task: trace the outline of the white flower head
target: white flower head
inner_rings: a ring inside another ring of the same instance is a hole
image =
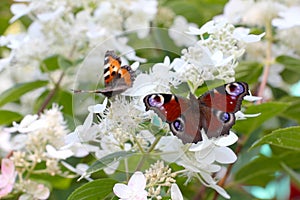
[[[133,84],[132,88],[127,89],[123,94],[123,95],[130,96],[144,96],[150,93],[157,92],[169,92],[170,90],[170,86],[172,85],[176,86],[179,82],[176,82],[176,78],[174,72],[171,71],[172,66],[171,65],[169,57],[165,57],[164,62],[162,63],[158,63],[154,65],[149,73],[150,74],[139,74],[136,78]]]
[[[147,200],[147,191],[145,190],[146,184],[146,178],[143,174],[142,172],[136,171],[129,180],[127,185],[119,183],[115,184],[115,185],[113,188],[113,190],[116,196],[117,196],[122,200]]]
[[[287,29],[296,26],[300,26],[300,6],[294,6],[289,8],[284,11],[279,12],[279,17],[281,18],[276,18],[272,20],[272,25],[280,29]]]
[[[196,36],[186,34],[185,31],[186,31],[190,28],[197,28],[197,25],[192,23],[188,23],[186,19],[182,16],[176,16],[176,18],[175,18],[172,26],[168,29],[168,33],[169,35],[174,41],[177,46],[189,46],[194,44],[197,40]]]

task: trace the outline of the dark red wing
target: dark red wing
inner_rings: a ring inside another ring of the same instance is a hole
[[[153,110],[162,120],[167,122],[170,126],[171,131],[179,138],[182,139],[183,143],[192,142],[196,142],[201,140],[201,136],[200,133],[201,127],[199,127],[200,123],[200,112],[199,105],[197,99],[193,96],[190,97],[190,99],[185,98],[176,96],[171,94],[151,94],[144,97],[144,102],[147,110]]]
[[[145,107],[146,105],[146,110],[152,110],[156,113],[161,117],[163,121],[167,121],[168,123],[173,121],[181,115],[181,106],[183,106],[188,103],[188,102],[181,99],[179,100],[175,95],[169,94],[149,94],[151,95],[147,95],[144,99]]]
[[[216,88],[203,94],[199,99],[199,103],[203,106],[204,106],[225,112],[229,112],[232,113],[236,112],[240,109],[243,97],[248,94],[248,87],[247,83],[239,82],[233,82]]]
[[[235,121],[235,117],[233,113],[231,113],[215,110],[208,107],[201,107],[201,114],[200,112],[201,118],[201,125],[203,128],[208,137],[209,138],[213,137],[217,137],[221,135],[228,135],[229,133],[230,128],[234,125]]]

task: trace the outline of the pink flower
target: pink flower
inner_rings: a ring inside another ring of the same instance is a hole
[[[12,191],[16,176],[15,167],[13,161],[12,161],[9,159],[4,158],[3,160],[2,158],[1,167],[0,184],[0,198],[5,196],[11,192]]]

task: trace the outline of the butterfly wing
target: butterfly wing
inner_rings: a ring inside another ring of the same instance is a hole
[[[189,99],[185,98],[176,96],[171,94],[160,94],[153,94],[147,95],[144,99],[144,103],[146,107],[146,111],[149,110],[153,110],[161,119],[169,124],[170,128],[174,135],[175,135],[183,141],[183,143],[192,142],[196,142],[202,139],[200,133],[201,127],[198,126],[201,125],[200,120],[200,114],[199,105],[197,100],[192,94]]]
[[[222,86],[216,88],[203,94],[199,99],[200,112],[201,118],[201,125],[204,129],[209,138],[212,137],[216,137],[222,135],[228,135],[230,128],[235,124],[235,118],[234,113],[240,110],[242,101],[244,96],[248,94],[248,87],[247,83],[241,82],[232,82],[234,83],[229,83]]]
[[[115,51],[107,51],[105,55],[104,64],[104,71],[105,89],[99,90],[99,93],[101,93],[106,96],[110,97],[116,94],[119,94],[123,92],[130,87],[131,87],[134,80],[134,72],[131,68],[130,66],[124,65],[126,66],[121,66],[121,59],[113,52]]]

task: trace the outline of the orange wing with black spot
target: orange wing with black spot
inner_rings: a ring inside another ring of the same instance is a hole
[[[123,92],[130,87],[131,87],[134,80],[135,75],[133,70],[132,70],[130,66],[124,65],[126,66],[121,66],[121,61],[120,57],[116,55],[114,51],[108,51],[105,53],[104,64],[104,79],[105,87],[104,89],[88,91],[80,90],[72,90],[76,93],[84,92],[93,93],[100,93],[108,97],[110,97],[114,95],[119,94]]]

